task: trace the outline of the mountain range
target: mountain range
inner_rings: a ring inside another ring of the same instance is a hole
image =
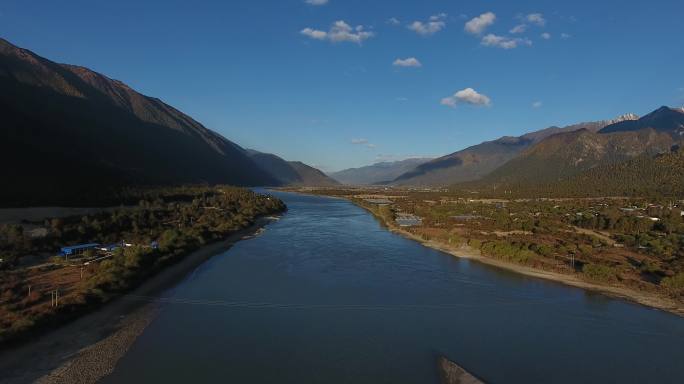
[[[254,150],[247,150],[248,155],[259,167],[265,170],[275,177],[281,185],[294,186],[332,186],[339,185],[339,182],[333,179],[317,169],[298,161],[287,161],[273,154],[259,152]]]
[[[385,184],[389,183],[401,175],[412,170],[418,166],[433,159],[428,158],[410,158],[405,160],[386,162],[380,162],[367,166],[356,168],[351,168],[329,174],[330,176],[341,183],[349,185],[362,185]]]
[[[122,187],[140,185],[163,185],[193,183],[228,184],[246,186],[281,186],[288,179],[261,167],[246,150],[159,99],[143,95],[125,84],[83,67],[52,62],[28,50],[17,47],[0,38],[0,112],[3,122],[0,144],[0,159],[5,165],[5,187],[0,190],[0,200],[5,205],[20,205],[68,203],[75,198],[80,205]],[[325,178],[298,163],[293,169],[300,171],[297,184],[307,184],[312,176],[317,181]]]
[[[684,137],[684,108],[662,107],[640,118],[632,113],[609,120],[588,122],[562,127],[550,127],[515,137],[507,136],[481,143],[436,159],[410,159],[345,170],[328,175],[301,162],[287,161],[275,155],[243,148],[157,98],[145,96],[123,83],[83,67],[56,63],[0,39],[0,114],[3,124],[0,134],[0,160],[5,166],[5,187],[0,189],[0,201],[6,206],[61,204],[96,204],[114,191],[129,187],[204,183],[249,186],[334,186],[340,183],[359,185],[381,184],[403,186],[449,186],[522,189],[531,185],[541,186],[578,180],[599,169],[607,169],[640,158],[655,158],[682,144]]]
[[[637,120],[638,116],[630,113],[611,120],[581,123],[563,127],[554,126],[515,137],[507,136],[491,141],[484,142],[422,164],[394,179],[390,184],[402,186],[445,186],[465,181],[479,180],[517,156],[527,149],[549,137],[557,134],[582,130],[596,132],[610,125],[625,121]]]
[[[625,120],[608,125],[598,130],[583,129],[563,132],[546,137],[482,178],[474,181],[457,183],[452,186],[457,189],[482,191],[491,194],[523,196],[567,196],[631,195],[642,193],[673,196],[678,193],[684,193],[681,165],[684,124],[684,111],[680,108],[661,107],[639,119]]]

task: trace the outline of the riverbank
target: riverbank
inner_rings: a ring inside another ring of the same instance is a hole
[[[622,287],[596,284],[582,279],[577,276],[552,272],[528,267],[484,256],[481,251],[467,245],[454,246],[440,242],[425,239],[401,228],[369,207],[359,204],[353,199],[346,199],[369,212],[392,232],[431,248],[459,258],[467,259],[528,276],[549,280],[576,287],[601,293],[605,295],[634,302],[646,306],[669,312],[684,318],[684,305],[672,299],[645,292],[641,292]]]
[[[256,220],[254,225],[234,233],[221,241],[210,244],[190,253],[178,262],[164,269],[129,293],[118,298],[91,313],[53,330],[37,339],[28,341],[18,347],[0,352],[0,382],[10,384],[32,382],[38,380],[42,383],[57,383],[68,382],[93,383],[110,373],[120,358],[153,319],[156,305],[134,300],[127,300],[127,296],[154,296],[172,287],[210,258],[229,249],[236,243],[244,238],[253,236],[265,226],[274,220],[274,217],[263,217]],[[87,371],[83,371],[83,366],[88,366]]]

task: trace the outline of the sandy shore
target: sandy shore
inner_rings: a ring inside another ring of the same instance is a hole
[[[438,360],[438,368],[442,384],[484,384],[483,382],[455,363],[444,357],[440,357]]]
[[[0,352],[0,382],[9,384],[37,382],[42,384],[61,383],[93,383],[112,372],[117,362],[126,352],[145,328],[154,318],[156,305],[133,300],[126,300],[126,296],[122,296],[99,309],[20,346]],[[241,239],[252,236],[275,218],[269,217],[259,218],[254,225],[231,235],[222,241],[210,244],[188,255],[177,263],[166,268],[128,294],[137,296],[151,296],[156,295],[175,285],[208,259],[228,249]]]
[[[365,209],[372,214],[379,220],[392,232],[436,250],[461,258],[473,260],[485,264],[529,276],[550,280],[564,284],[601,293],[605,295],[630,301],[646,306],[666,311],[684,317],[684,305],[674,300],[646,292],[642,292],[622,287],[595,284],[582,279],[578,276],[545,271],[503,261],[484,256],[479,250],[466,245],[457,247],[431,240],[427,241],[422,238],[400,228],[392,223],[388,223],[367,208],[357,204],[357,206]]]
[[[112,373],[116,364],[125,354],[154,318],[156,307],[152,304],[138,310],[122,319],[117,331],[101,341],[78,352],[76,356],[48,374],[37,380],[37,384],[95,383],[102,378]]]

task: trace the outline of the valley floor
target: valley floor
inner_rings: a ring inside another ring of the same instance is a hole
[[[681,287],[672,282],[681,279],[681,248],[674,247],[673,254],[660,257],[647,247],[640,245],[631,247],[614,240],[624,235],[569,225],[545,222],[545,228],[522,226],[525,230],[492,219],[491,212],[481,206],[501,207],[505,205],[505,200],[478,201],[466,199],[461,208],[444,208],[445,191],[413,193],[405,191],[387,191],[378,189],[343,191],[339,189],[306,190],[300,192],[345,198],[370,212],[391,231],[429,247],[462,258],[469,259],[529,276],[546,279],[632,301],[679,315],[684,317],[684,304]],[[407,215],[419,221],[417,225],[398,225]],[[570,199],[563,202],[544,202],[558,209],[558,204],[572,205],[579,202]],[[544,209],[527,201],[523,204],[532,211],[543,211]],[[596,200],[586,200],[580,204],[584,210],[587,204],[597,204]],[[511,208],[512,213],[505,216],[514,216],[520,213],[518,209]],[[543,216],[536,212],[532,216]]]

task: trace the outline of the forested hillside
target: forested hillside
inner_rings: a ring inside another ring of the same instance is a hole
[[[554,135],[542,141],[521,154],[482,179],[481,183],[489,185],[524,184],[539,184],[559,181],[601,165],[621,163],[643,154],[653,155],[668,152],[675,142],[669,134],[649,129],[633,132],[618,132],[607,134],[601,134],[584,130]]]

